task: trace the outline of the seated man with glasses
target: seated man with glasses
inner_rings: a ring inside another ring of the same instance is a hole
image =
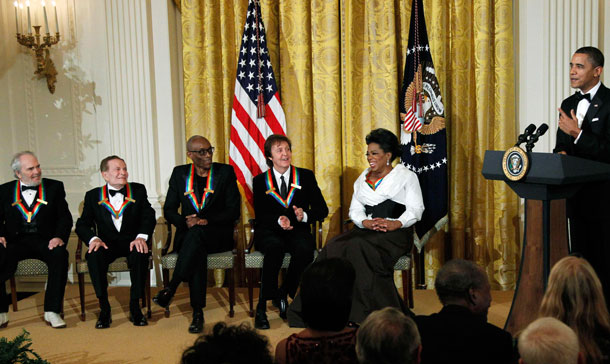
[[[233,225],[240,215],[240,194],[238,190],[236,176],[232,166],[212,162],[214,149],[206,138],[195,134],[187,142],[187,155],[194,163],[175,167],[172,173],[164,207],[164,217],[176,227],[176,232],[173,250],[179,252],[175,269],[169,287],[158,292],[153,301],[162,307],[168,307],[181,281],[189,281],[190,299],[193,310],[193,319],[188,332],[195,333],[202,332],[204,323],[203,310],[206,304],[207,262],[207,254],[231,250],[233,246]]]

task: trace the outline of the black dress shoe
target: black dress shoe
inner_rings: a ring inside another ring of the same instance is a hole
[[[286,319],[287,317],[287,309],[288,305],[286,297],[279,297],[281,298],[274,299],[272,302],[275,307],[279,309],[279,315],[282,319]]]
[[[168,289],[163,289],[157,293],[153,298],[153,302],[160,306],[164,308],[167,308],[171,302],[173,297],[173,293]]]
[[[257,308],[256,311],[254,325],[256,329],[260,329],[262,330],[271,328],[265,311],[262,309]]]
[[[133,323],[134,326],[147,326],[148,324],[146,317],[142,314],[141,310],[139,308],[135,310],[130,310],[130,312],[129,321]]]
[[[204,321],[204,317],[203,312],[194,312],[192,321],[188,329],[189,333],[200,333],[203,331]]]
[[[104,329],[109,328],[112,322],[111,314],[110,311],[101,311],[95,326],[96,329]]]

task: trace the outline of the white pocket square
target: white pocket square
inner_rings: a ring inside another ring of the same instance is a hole
[[[594,118],[590,121],[593,122],[595,122],[599,120],[599,118]]]

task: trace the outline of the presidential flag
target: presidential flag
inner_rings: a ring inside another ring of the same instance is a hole
[[[435,232],[443,227],[447,223],[448,202],[446,132],[443,103],[429,47],[422,0],[413,0],[412,4],[408,44],[400,103],[402,157],[402,164],[418,175],[425,208],[422,218],[415,226],[416,234],[416,244],[419,250]]]
[[[240,49],[232,111],[229,155],[231,164],[235,171],[239,183],[245,196],[251,207],[253,206],[252,181],[253,177],[267,170],[264,154],[264,144],[267,137],[272,134],[286,134],[286,124],[284,112],[282,108],[266,42],[265,29],[262,19],[259,0],[250,0]]]

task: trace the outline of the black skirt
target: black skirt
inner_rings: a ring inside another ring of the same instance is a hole
[[[350,317],[350,321],[360,323],[372,312],[387,307],[395,307],[410,315],[410,312],[399,295],[394,283],[393,274],[393,267],[399,258],[412,250],[412,229],[404,228],[389,232],[381,232],[355,227],[353,229],[332,239],[322,250],[317,259],[318,260],[334,257],[344,258],[351,262],[356,272]],[[305,327],[300,314],[301,308],[300,295],[296,296],[289,308],[288,319],[290,327]]]

